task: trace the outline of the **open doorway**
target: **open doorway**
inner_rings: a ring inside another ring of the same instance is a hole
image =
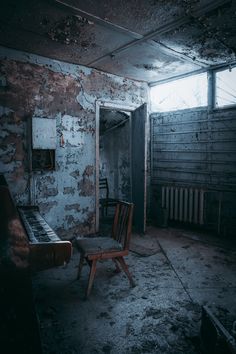
[[[101,108],[100,113],[99,136],[99,178],[103,180],[107,178],[107,182],[109,191],[109,198],[131,201],[131,161],[130,122],[130,112],[115,110]],[[100,187],[100,199],[101,197],[101,193],[106,194]]]
[[[109,194],[109,198],[133,202],[135,206],[134,211],[134,226],[137,232],[145,232],[146,222],[146,133],[147,111],[146,103],[139,107],[125,107],[110,105],[110,104],[98,101],[96,108],[96,230],[99,231],[99,223],[101,215],[101,204],[99,201],[106,196],[106,192],[99,188],[100,182],[106,180],[108,185]]]
[[[107,233],[111,226],[114,215],[116,205],[118,200],[121,200],[131,202],[131,161],[130,120],[131,113],[119,110],[100,108],[99,133],[99,203],[100,201],[99,219],[100,231]]]

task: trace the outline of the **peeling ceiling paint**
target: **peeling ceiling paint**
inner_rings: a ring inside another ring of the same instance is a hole
[[[228,65],[236,60],[236,0],[222,0],[137,0],[123,1],[113,0],[102,0],[98,2],[94,0],[81,1],[77,0],[30,1],[2,0],[0,6],[0,44],[9,47],[76,64],[81,64],[107,72],[138,80],[146,81],[150,83],[217,65]]]

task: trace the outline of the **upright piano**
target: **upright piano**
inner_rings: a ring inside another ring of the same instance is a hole
[[[5,179],[3,175],[0,175],[0,280],[0,319],[0,336],[1,348],[3,348],[4,354],[13,354],[17,353],[32,354],[42,354],[39,328],[34,303],[31,280],[31,270],[38,270],[47,269],[51,267],[62,265],[70,260],[72,249],[72,244],[68,241],[61,241],[56,234],[40,214],[38,207],[21,207],[17,210]]]
[[[51,267],[60,266],[68,263],[71,257],[72,251],[72,245],[70,241],[61,240],[41,215],[37,206],[22,206],[18,208],[19,214],[27,234],[29,242],[29,261],[31,269],[36,270],[41,270],[46,269]]]
[[[60,239],[54,231],[48,224],[40,213],[38,206],[20,206],[16,209],[6,181],[2,175],[0,178],[0,201],[2,210],[1,217],[3,220],[1,226],[2,228],[4,222],[6,231],[9,234],[9,230],[15,227],[15,232],[17,233],[17,229],[16,225],[18,225],[18,233],[22,233],[25,232],[26,237],[19,239],[19,234],[17,241],[18,246],[22,249],[23,243],[25,248],[28,248],[28,254],[27,258],[30,270],[42,270],[57,266],[63,265],[69,262],[72,252],[72,245],[70,241]]]

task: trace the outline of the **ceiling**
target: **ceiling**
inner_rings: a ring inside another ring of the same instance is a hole
[[[230,65],[236,61],[236,0],[110,0],[1,0],[0,9],[0,45],[22,50],[71,63],[81,64],[107,72],[142,81],[153,83],[175,77],[216,67],[220,65]]]
[[[99,135],[103,135],[116,128],[124,126],[124,124],[128,121],[130,116],[130,112],[127,112],[114,110],[100,109],[99,124]]]

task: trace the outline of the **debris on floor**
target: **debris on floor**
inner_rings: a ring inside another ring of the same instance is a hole
[[[137,284],[136,288],[130,288],[126,276],[122,273],[117,274],[113,263],[108,264],[103,262],[99,262],[91,295],[87,301],[83,301],[88,277],[88,267],[84,267],[80,281],[76,279],[79,254],[75,252],[71,261],[66,267],[51,269],[34,275],[34,290],[38,315],[40,323],[44,354],[77,354],[104,353],[119,354],[164,353],[171,354],[185,353],[190,354],[199,353],[200,347],[200,339],[201,313],[202,305],[207,305],[215,315],[221,320],[226,316],[231,322],[236,319],[236,306],[235,301],[236,281],[235,277],[236,263],[236,251],[207,243],[188,237],[182,235],[180,230],[150,228],[147,232],[149,241],[145,240],[144,245],[149,248],[157,242],[161,245],[158,252],[152,255],[143,257],[131,251],[127,258],[127,262]],[[134,238],[135,242],[141,247],[140,237]]]

